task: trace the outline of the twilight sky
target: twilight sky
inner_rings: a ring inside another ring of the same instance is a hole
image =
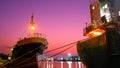
[[[36,32],[40,32],[41,33],[46,34],[46,39],[47,39],[49,43],[47,51],[48,51],[57,47],[65,45],[75,41],[83,39],[83,29],[85,26],[85,22],[90,22],[89,13],[89,0],[0,0],[0,53],[6,53],[6,54],[10,53],[10,48],[14,46],[19,39],[20,37],[24,37],[28,35],[28,27],[30,22],[30,18],[33,12],[34,16],[34,20],[37,26],[37,28]],[[77,55],[76,49],[75,45],[74,47],[65,52],[59,55],[67,55],[67,53],[70,53],[74,55]],[[48,56],[54,54],[54,52],[47,55]]]

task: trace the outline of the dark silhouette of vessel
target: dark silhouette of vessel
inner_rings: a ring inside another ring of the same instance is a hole
[[[88,38],[80,41],[77,44],[77,50],[82,62],[86,65],[87,68],[120,68],[120,8],[117,6],[120,2],[119,0],[94,0],[96,1],[91,1],[90,5],[91,23],[89,26],[86,22],[86,27],[84,29],[84,36],[88,36]]]
[[[42,59],[44,53],[48,46],[47,47],[48,43],[47,40],[45,38],[42,34],[38,33],[35,33],[35,24],[33,20],[34,16],[33,18],[33,14],[31,17],[30,28],[30,34],[29,36],[24,38],[25,39],[19,39],[21,40],[17,41],[17,43],[12,50],[11,55],[9,58],[10,59],[9,62],[6,63],[0,67],[1,68],[38,68],[39,64],[40,61],[38,60]],[[39,56],[41,57],[38,57]]]

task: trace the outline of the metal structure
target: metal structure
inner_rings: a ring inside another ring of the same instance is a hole
[[[114,5],[117,5],[118,0],[99,0],[99,4],[98,1],[98,0],[95,1],[90,4],[90,7],[91,21],[90,25],[87,25],[83,30],[84,35],[83,33],[83,35],[88,37],[89,38],[83,41],[79,41],[77,45],[77,47],[78,53],[80,57],[82,62],[88,67],[86,68],[119,68],[120,62],[120,41],[119,43],[120,39],[120,19],[119,21],[120,17],[119,15],[120,9],[116,7],[119,7]],[[97,6],[97,10],[96,8]],[[101,8],[98,8],[99,7]]]

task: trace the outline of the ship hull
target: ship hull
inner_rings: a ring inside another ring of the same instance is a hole
[[[38,68],[37,56],[37,52],[38,53],[42,55],[44,53],[45,49],[46,49],[42,43],[29,43],[31,44],[27,44],[20,46],[15,47],[13,51],[12,60],[11,59],[12,62],[6,65],[8,68]]]
[[[43,38],[37,37],[32,37],[30,38],[26,38],[17,42],[17,43],[13,49],[11,59],[9,62],[2,66],[0,67],[3,68],[38,68],[38,64],[40,61],[39,60],[43,58],[41,57],[42,58],[38,58],[39,55],[43,56],[44,53],[47,48],[47,40]]]
[[[120,34],[114,29],[108,28],[110,29],[106,29],[106,33],[103,34],[99,36],[92,38],[89,39],[81,42],[80,40],[77,45],[77,50],[82,62],[86,65],[87,68],[119,68],[120,66],[120,41],[119,43],[120,38]]]

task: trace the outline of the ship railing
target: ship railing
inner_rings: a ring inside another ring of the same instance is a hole
[[[34,36],[37,37],[46,38],[46,35],[41,33],[34,33]]]
[[[40,33],[33,33],[35,34],[31,36],[31,34],[29,34],[25,37],[21,38],[18,39],[20,40],[33,37],[37,37],[44,38],[45,40],[46,36],[47,35]]]
[[[84,36],[91,31],[95,29],[104,24],[103,22],[102,24],[101,17],[100,19],[92,20],[92,23],[88,24],[86,22],[86,26],[87,27],[83,28],[83,34]]]
[[[105,23],[99,24],[101,25],[94,26],[93,24],[89,24],[84,28],[83,29],[83,35],[86,36],[86,34],[90,33],[89,32],[99,28],[102,29],[106,29],[107,26],[111,25],[110,28],[114,28],[115,29],[120,33],[120,22],[118,21],[116,21],[112,20],[112,21]]]
[[[28,37],[35,37],[46,38],[46,35],[42,33],[34,33],[34,35],[32,36],[30,34],[26,37],[30,38]]]
[[[100,18],[99,20],[92,21],[94,22],[91,24],[86,24],[86,26],[87,27],[83,28],[83,35],[86,36],[86,34],[87,34],[91,31],[97,29],[98,28],[102,29],[100,28],[105,29],[105,27],[109,25],[113,25],[114,28],[118,27],[116,28],[120,30],[120,27],[117,26],[120,26],[120,23],[115,22],[117,21],[112,20],[108,22],[102,22]]]
[[[84,28],[83,29],[83,34],[84,36],[92,30],[93,30],[93,28],[91,24],[90,24]]]

